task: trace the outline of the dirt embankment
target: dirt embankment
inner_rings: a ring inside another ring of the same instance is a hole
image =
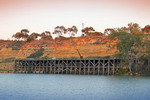
[[[43,49],[42,53],[42,57],[41,55],[40,58],[44,57],[53,58],[51,57],[60,58],[79,58],[79,53],[78,55],[77,49],[79,50],[81,54],[84,58],[89,57],[96,57],[100,56],[101,57],[108,56],[112,56],[116,50],[108,50],[108,43],[105,43],[106,40],[102,39],[103,37],[98,36],[94,37],[90,36],[86,36],[84,37],[68,38],[52,40],[36,40],[31,42],[27,42],[9,41],[0,41],[0,69],[3,70],[7,69],[8,70],[13,70],[13,60],[16,59],[23,59],[28,57],[32,54],[36,53],[38,50],[42,48]],[[6,65],[9,63],[10,65]],[[6,66],[5,68],[3,67]],[[11,66],[11,69],[10,67]]]

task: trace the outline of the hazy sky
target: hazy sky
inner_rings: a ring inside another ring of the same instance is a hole
[[[146,25],[150,24],[150,0],[0,0],[0,39],[4,39],[11,38],[12,34],[14,34],[22,29],[29,29],[30,33],[35,32],[41,33],[41,32],[45,31],[49,31],[53,32],[55,26],[59,26],[62,25],[66,27],[70,27],[74,25],[76,25],[79,30],[81,30],[82,26],[82,22],[84,22],[86,28],[88,26],[93,26],[96,30],[97,31],[103,32],[105,28],[112,28],[124,26],[131,22],[135,22],[139,24],[142,28]]]

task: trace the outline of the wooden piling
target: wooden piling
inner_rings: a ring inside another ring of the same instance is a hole
[[[95,61],[94,59],[92,64],[93,64],[92,68],[93,66],[93,76],[95,73]]]
[[[150,68],[150,57],[148,55],[148,65]]]
[[[23,72],[23,66],[22,64],[21,61],[19,61],[19,65],[21,65],[21,73]],[[21,64],[20,63],[21,63]]]
[[[108,59],[108,76],[110,73],[110,59]]]
[[[103,74],[104,76],[104,72],[105,64],[105,60],[103,58]]]
[[[100,73],[100,58],[98,61],[98,76]]]
[[[72,65],[73,61],[71,59],[70,63],[71,67],[70,65],[70,74],[72,74]]]
[[[101,74],[105,75],[106,72],[108,75],[113,74],[115,73],[115,68],[118,63],[119,65],[119,61],[117,64],[115,59],[87,59],[89,60],[83,59],[78,60],[76,59],[63,59],[59,60],[55,59],[56,60],[15,60],[14,72],[18,72],[16,73],[22,72],[20,73],[26,72],[39,73],[43,73],[58,74],[63,73],[68,74],[85,74],[83,75],[88,74],[88,75],[90,74],[97,75]],[[113,68],[114,70],[112,70]],[[148,62],[149,64],[149,61]]]
[[[89,76],[90,68],[90,60],[88,60],[88,74]]]
[[[113,76],[114,75],[115,65],[115,59],[113,59],[113,70],[112,68],[113,72]]]
[[[85,76],[85,72],[86,64],[86,60],[84,60],[84,74]]]

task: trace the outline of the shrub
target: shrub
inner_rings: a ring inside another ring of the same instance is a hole
[[[44,49],[42,48],[40,49],[36,52],[27,57],[28,58],[40,58],[43,54]]]
[[[23,46],[23,42],[19,41],[14,41],[16,42],[13,42],[7,45],[9,46],[6,47],[11,47],[13,51],[14,50],[18,50]]]
[[[15,58],[16,57],[12,57],[10,58],[5,59],[1,61],[0,62],[0,63],[4,63],[13,62]]]

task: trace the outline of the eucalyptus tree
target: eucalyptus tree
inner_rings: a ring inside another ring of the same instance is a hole
[[[33,32],[32,34],[28,36],[27,41],[28,42],[30,42],[36,40],[40,35],[40,34]]]
[[[146,25],[143,29],[144,33],[144,40],[146,52],[145,56],[149,59],[150,59],[150,25]]]
[[[89,35],[87,34],[94,32],[96,30],[92,27],[87,27],[81,30],[85,35]],[[82,33],[82,35],[83,35],[83,34]]]
[[[78,30],[76,26],[72,26],[71,28],[67,28],[66,30],[66,34],[67,32],[70,37],[76,36],[74,35],[77,34]]]
[[[63,26],[58,26],[56,27],[55,28],[53,34],[54,34],[58,37],[63,35],[66,34],[66,28]]]
[[[22,39],[26,41],[29,35],[28,36],[29,30],[27,29],[23,29],[19,32],[18,32],[11,37],[15,38],[19,40]]]
[[[142,49],[143,45],[143,35],[144,37],[142,29],[140,28],[138,24],[134,23],[130,23],[129,25],[128,23],[128,27],[125,27],[114,29],[110,32],[112,33],[108,35],[108,37],[111,41],[112,42],[117,42],[112,44],[111,43],[110,48],[117,48],[117,50],[115,54],[115,56],[120,57],[120,58],[125,60],[127,62],[129,69],[130,72],[132,72],[132,68],[134,63],[135,58],[137,58],[143,55],[141,51],[144,49]]]
[[[44,33],[43,31],[40,35],[42,40],[43,39],[52,39],[52,37],[51,32],[47,31],[46,31]]]

